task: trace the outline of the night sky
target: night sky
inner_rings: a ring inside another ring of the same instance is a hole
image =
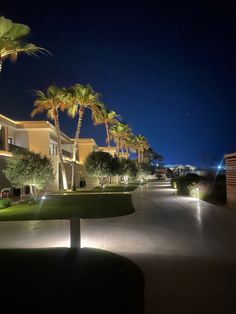
[[[68,86],[76,83],[91,84],[95,91],[100,92],[107,107],[119,113],[136,134],[142,134],[147,137],[152,147],[164,156],[166,163],[192,164],[202,166],[206,164],[217,165],[225,153],[236,151],[236,98],[235,94],[236,78],[236,9],[225,2],[218,6],[215,2],[204,2],[204,6],[190,1],[184,3],[165,1],[158,3],[131,1],[78,1],[74,4],[68,0],[61,4],[51,1],[44,2],[38,1],[31,5],[22,1],[1,1],[0,14],[17,22],[29,25],[32,31],[29,40],[36,44],[49,50],[53,56],[42,56],[35,58],[20,56],[16,63],[5,62],[0,78],[0,113],[17,120],[28,120],[33,106],[34,97],[33,90],[46,88],[54,82],[59,86]],[[103,126],[93,127],[88,111],[83,124],[81,136],[94,138],[99,145],[104,145],[105,132]],[[74,133],[76,124],[63,113],[61,117],[61,129],[71,137]],[[46,119],[44,114],[35,118],[41,120]]]

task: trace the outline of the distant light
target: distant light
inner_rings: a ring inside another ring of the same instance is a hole
[[[220,165],[218,165],[218,169],[222,169],[222,166]]]
[[[42,196],[41,199],[44,200],[46,199],[46,196]]]

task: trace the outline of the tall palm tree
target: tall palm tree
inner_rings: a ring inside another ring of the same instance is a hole
[[[128,158],[129,152],[130,151],[134,150],[133,149],[133,134],[130,132],[128,132],[123,140],[123,145],[126,152],[126,158]]]
[[[57,138],[58,149],[58,153],[60,162],[61,170],[62,177],[63,189],[68,189],[66,174],[64,162],[63,163],[62,150],[59,120],[59,110],[64,111],[67,105],[66,98],[66,90],[63,88],[59,88],[55,85],[50,85],[45,93],[40,90],[36,91],[36,99],[34,103],[35,108],[31,114],[32,117],[39,113],[46,111],[49,118],[53,120],[55,125]]]
[[[138,160],[138,162],[143,162],[143,156],[144,150],[145,150],[149,148],[149,145],[147,139],[142,135],[137,135],[136,137],[135,135],[133,142],[135,151],[137,152]]]
[[[128,125],[122,122],[118,122],[112,126],[111,127],[109,131],[112,139],[113,139],[116,144],[116,149],[118,157],[120,156],[120,149],[121,151],[123,156],[124,148],[124,142],[127,137],[130,136],[131,132],[131,130]]]
[[[69,104],[67,110],[68,115],[73,118],[78,114],[78,119],[76,131],[74,140],[73,149],[73,154],[72,175],[71,186],[74,191],[76,189],[75,182],[75,168],[76,156],[77,152],[78,140],[80,136],[81,127],[86,107],[92,111],[92,118],[96,114],[94,113],[103,108],[103,104],[99,100],[100,95],[94,91],[90,85],[75,84],[75,85],[69,88],[68,91],[70,95]]]
[[[94,111],[94,124],[97,125],[104,124],[106,132],[106,142],[108,146],[109,148],[111,140],[110,137],[109,128],[110,126],[115,124],[118,120],[122,119],[121,118],[117,113],[113,111],[109,111],[108,109],[104,108],[101,109],[103,110]]]
[[[36,55],[37,51],[38,52],[48,51],[46,49],[39,47],[31,43],[27,43],[25,40],[27,35],[30,33],[30,29],[27,25],[15,23],[10,20],[2,16],[0,18],[0,73],[2,69],[3,60],[4,61],[8,58],[13,61],[16,60],[19,53],[25,53],[29,55]]]

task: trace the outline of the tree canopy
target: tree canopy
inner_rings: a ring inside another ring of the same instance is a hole
[[[40,154],[32,152],[25,150],[26,151],[15,152],[12,158],[8,158],[7,161],[6,168],[3,172],[7,179],[11,182],[14,187],[23,187],[27,185],[30,186],[32,195],[36,198],[39,191],[44,189],[48,183],[54,180],[54,176],[52,164],[50,160],[45,156],[41,156]]]
[[[113,157],[112,155],[106,152],[96,151],[98,152],[93,152],[87,156],[85,163],[85,168],[89,176],[99,178],[102,187],[103,183],[104,179],[110,176],[117,174],[119,170],[119,162],[118,158]]]
[[[137,174],[138,169],[135,161],[134,160],[121,158],[119,161],[120,162],[120,166],[119,175],[121,175],[130,177],[135,178]]]
[[[30,28],[26,25],[12,22],[10,19],[7,19],[1,15],[0,20],[0,72],[1,72],[3,60],[10,58],[10,60],[15,61],[19,53],[25,53],[29,55],[34,55],[38,52],[47,51],[44,49],[26,41],[26,37],[30,32]]]

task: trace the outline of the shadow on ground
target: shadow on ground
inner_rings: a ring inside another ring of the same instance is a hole
[[[134,263],[123,257],[106,251],[85,248],[80,250],[63,248],[57,249],[18,249],[0,250],[0,255],[1,267],[0,274],[1,282],[0,287],[1,303],[1,307],[8,310],[4,313],[21,313],[25,312],[38,313],[79,313],[83,314],[92,313],[92,314],[101,313],[105,314],[120,313],[139,314],[143,313],[144,299],[144,279],[141,271]]]
[[[147,306],[145,313],[150,314],[206,314],[217,314],[236,313],[236,259],[230,260],[210,257],[166,256],[136,255],[134,259],[140,267],[145,273],[146,290],[145,295],[145,302]]]

